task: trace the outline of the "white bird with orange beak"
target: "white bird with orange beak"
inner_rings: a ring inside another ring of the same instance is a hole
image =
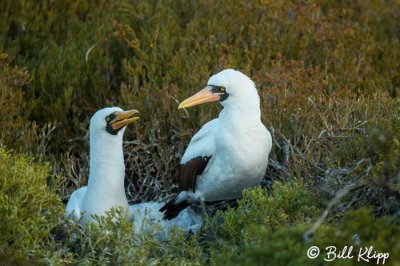
[[[136,110],[123,111],[120,107],[103,108],[96,112],[90,120],[90,165],[88,186],[80,188],[72,193],[65,210],[66,214],[82,224],[96,223],[93,215],[103,216],[113,208],[118,207],[122,208],[123,214],[128,221],[134,221],[134,228],[137,233],[151,227],[155,224],[163,231],[158,235],[160,239],[165,239],[168,235],[169,230],[174,227],[180,228],[188,232],[196,232],[202,225],[202,218],[190,210],[182,212],[177,218],[169,221],[163,220],[163,215],[158,211],[165,203],[157,202],[146,202],[138,204],[129,205],[124,188],[125,168],[123,150],[123,135],[127,125],[132,124],[140,119],[134,116],[139,112]]]
[[[178,179],[180,192],[178,196],[169,202],[159,210],[164,213],[164,218],[168,220],[176,217],[183,210],[194,202],[200,202],[204,209],[204,201],[208,202],[235,199],[241,197],[243,189],[259,185],[265,174],[272,145],[272,139],[270,133],[263,124],[261,120],[260,100],[257,90],[253,81],[241,72],[230,69],[226,69],[211,77],[206,87],[191,97],[185,100],[179,105],[178,109],[185,108],[205,103],[219,101],[223,107],[219,117],[205,124],[192,138],[181,160],[180,172]]]
[[[124,187],[125,168],[123,150],[123,135],[127,125],[132,124],[140,118],[133,116],[139,112],[136,110],[123,111],[120,107],[103,108],[96,112],[92,117],[90,121],[90,161],[88,186],[80,188],[73,192],[67,204],[66,209],[67,215],[73,215],[74,219],[79,221],[83,224],[94,221],[93,214],[101,216],[114,207],[121,207],[127,220],[132,220],[132,213],[127,200]]]

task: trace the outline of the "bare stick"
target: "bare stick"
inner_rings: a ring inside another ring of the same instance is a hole
[[[336,193],[335,197],[330,201],[319,219],[313,224],[313,226],[304,233],[303,236],[304,240],[310,242],[311,240],[310,235],[314,233],[321,225],[325,220],[330,211],[334,205],[338,203],[340,199],[347,195],[350,191],[357,189],[365,185],[365,181],[364,180],[360,180],[359,182],[347,185]]]

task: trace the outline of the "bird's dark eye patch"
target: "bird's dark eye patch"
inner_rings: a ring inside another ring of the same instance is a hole
[[[228,93],[225,93],[221,95],[220,98],[220,102],[221,102],[227,99],[229,95]]]
[[[116,118],[116,115],[113,113],[112,113],[105,118],[105,119],[107,123],[107,124],[112,121]]]
[[[212,88],[212,93],[226,93],[226,88],[221,86],[218,86],[210,85]]]
[[[221,86],[208,85],[212,87],[212,93],[220,94],[220,99],[219,99],[221,102],[227,99],[229,95],[230,94],[226,92],[226,88]]]
[[[115,130],[113,129],[111,124],[109,123],[115,120],[116,116],[113,112],[112,114],[108,115],[105,119],[107,123],[106,130],[106,131],[112,135],[117,135],[117,134],[119,130]]]

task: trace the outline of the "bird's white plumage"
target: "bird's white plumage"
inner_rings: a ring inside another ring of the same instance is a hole
[[[192,138],[181,160],[181,164],[185,164],[191,159],[195,157],[200,156],[206,157],[211,155],[215,153],[216,149],[215,141],[214,141],[216,130],[218,127],[218,120],[214,119],[205,124],[200,131],[197,132]]]
[[[87,187],[85,186],[86,187],[82,187],[72,193],[72,195],[71,195],[65,210],[67,214],[73,215],[73,219],[77,221],[80,219],[82,211],[81,208],[81,203],[84,196],[86,192]]]
[[[195,134],[182,158],[181,163],[184,164],[193,158],[200,156],[212,156],[206,168],[202,174],[197,177],[196,192],[186,191],[181,192],[177,199],[178,203],[183,200],[194,201],[202,200],[211,201],[239,198],[243,189],[257,185],[262,181],[268,164],[268,158],[272,145],[272,137],[261,121],[260,100],[253,81],[239,71],[229,69],[212,76],[207,85],[223,86],[229,94],[228,98],[221,103],[224,107],[217,118],[207,123]]]
[[[170,221],[163,221],[158,209],[163,203],[150,202],[129,206],[124,187],[125,167],[123,153],[123,136],[125,128],[122,128],[115,136],[106,131],[107,122],[106,117],[113,113],[122,111],[122,109],[115,107],[102,109],[96,112],[91,119],[90,124],[90,165],[88,186],[80,188],[72,193],[65,210],[66,214],[82,224],[86,224],[90,222],[96,222],[93,218],[94,214],[102,216],[115,207],[121,207],[126,218],[130,221],[135,221],[135,229],[138,230],[143,227],[144,221],[150,224],[158,224],[165,232],[174,226],[180,227],[185,230],[197,230],[201,225],[201,218],[189,210],[183,213],[175,219]]]
[[[157,235],[160,239],[164,239],[168,238],[169,231],[175,227],[185,230],[187,232],[196,233],[201,227],[203,223],[201,216],[193,212],[190,208],[182,211],[175,219],[169,220],[163,220],[163,214],[158,210],[166,203],[156,202],[147,202],[145,203],[141,203],[130,206],[131,210],[134,217],[134,227],[136,232],[139,232],[156,227],[155,229],[160,229]]]

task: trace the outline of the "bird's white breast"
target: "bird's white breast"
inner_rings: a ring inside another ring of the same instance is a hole
[[[212,135],[214,139],[215,151],[203,175],[198,177],[197,188],[197,196],[208,201],[213,201],[225,199],[231,199],[240,197],[243,189],[249,187],[257,186],[263,179],[268,162],[268,157],[271,149],[272,143],[271,135],[259,119],[241,119],[239,123],[233,116],[218,119],[216,133]]]

